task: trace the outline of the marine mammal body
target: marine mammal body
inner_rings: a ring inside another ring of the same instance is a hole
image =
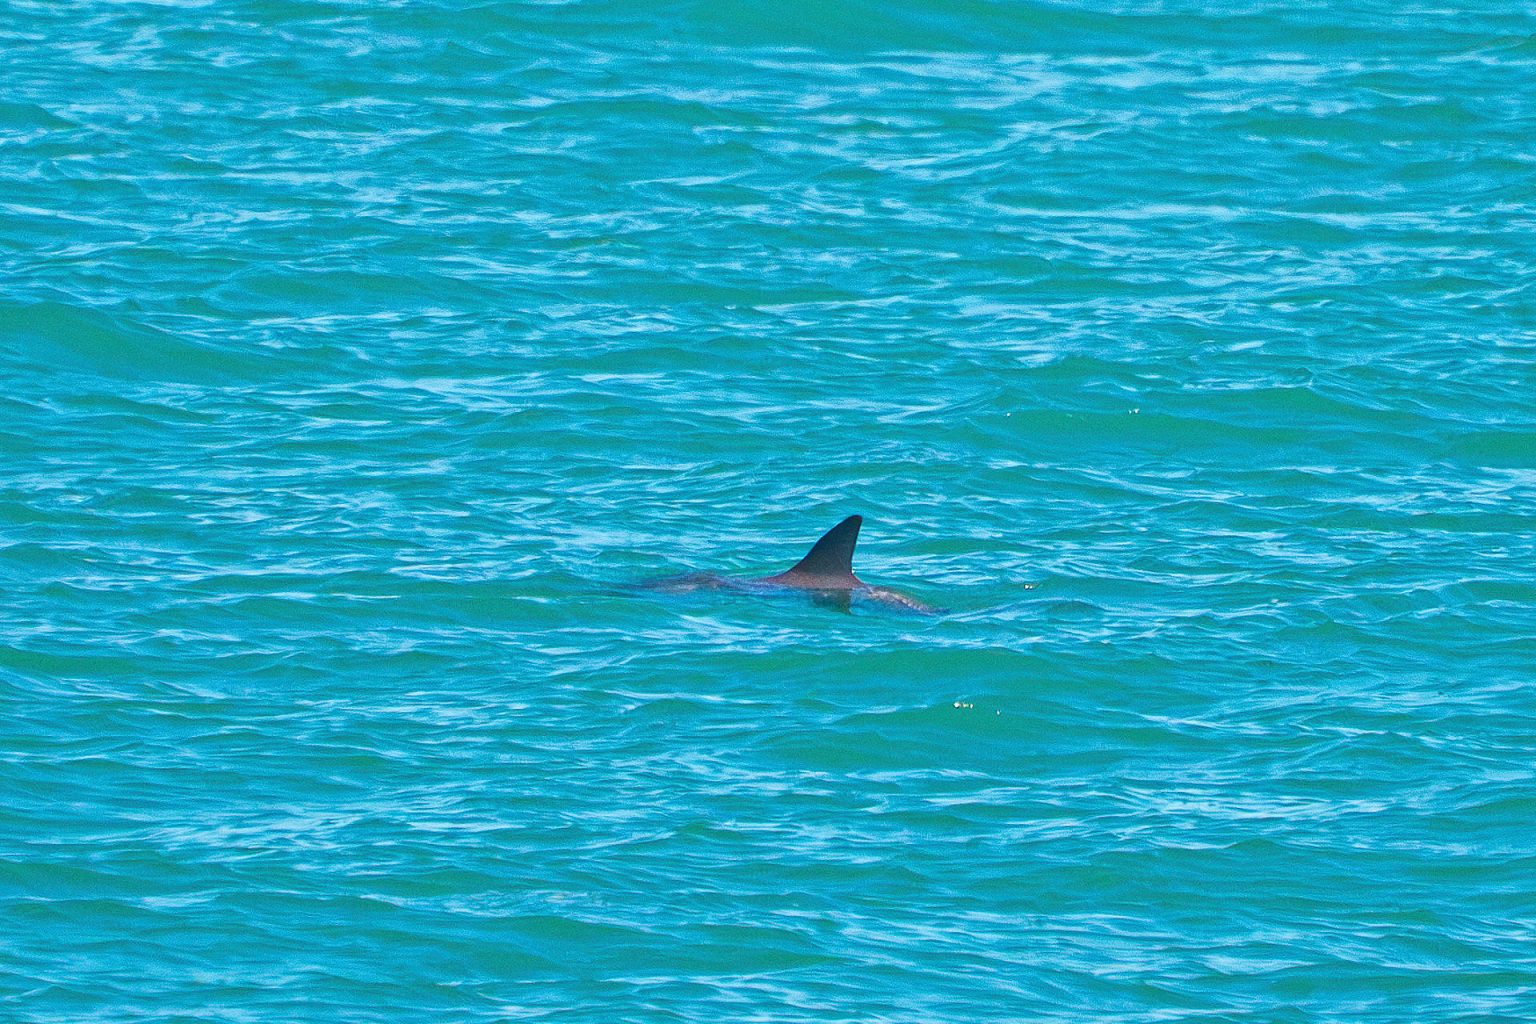
[[[789,590],[808,592],[817,603],[848,610],[854,598],[926,615],[938,615],[943,611],[894,590],[870,585],[856,576],[852,569],[852,557],[863,521],[860,515],[851,515],[826,532],[799,562],[786,571],[770,576],[739,579],[708,573],[693,573],[661,581],[652,587],[672,592],[684,592],[703,589],[747,592]]]

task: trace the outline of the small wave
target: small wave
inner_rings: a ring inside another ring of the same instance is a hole
[[[26,305],[0,304],[0,357],[29,372],[44,374],[73,374],[148,382],[211,383],[258,377],[269,357],[237,352],[163,331],[106,311],[47,301]]]

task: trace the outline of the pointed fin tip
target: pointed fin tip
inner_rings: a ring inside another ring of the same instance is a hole
[[[862,523],[862,516],[855,514],[845,518],[820,538],[800,561],[783,575],[796,574],[808,576],[840,578],[852,576],[852,557]]]

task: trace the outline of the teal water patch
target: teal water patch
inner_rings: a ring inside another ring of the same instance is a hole
[[[1523,1021],[1533,1000],[1531,603],[1536,596],[1536,222],[1530,151],[1536,21],[1511,7],[1004,4],[375,4],[245,1],[219,5],[5,4],[6,93],[0,104],[0,789],[0,993],[11,1019],[889,1021]],[[952,611],[938,620],[733,591],[658,593],[639,584],[688,571],[748,577],[781,571],[846,514],[865,515],[858,574]]]
[[[277,360],[261,360],[222,344],[201,343],[193,337],[148,327],[119,313],[46,301],[28,305],[0,306],[0,319],[7,327],[0,345],[10,374],[32,380],[74,376],[88,379],[93,390],[114,381],[134,384],[197,385],[263,377]]]

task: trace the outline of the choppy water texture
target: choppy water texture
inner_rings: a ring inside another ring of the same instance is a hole
[[[1513,4],[953,3],[0,2],[0,1016],[12,1021],[392,1021],[1528,1021],[1536,1004],[1536,638],[1536,17]],[[785,569],[829,525],[864,513],[859,574],[954,611],[939,620],[728,593],[656,594],[632,584],[690,570],[754,576]]]

